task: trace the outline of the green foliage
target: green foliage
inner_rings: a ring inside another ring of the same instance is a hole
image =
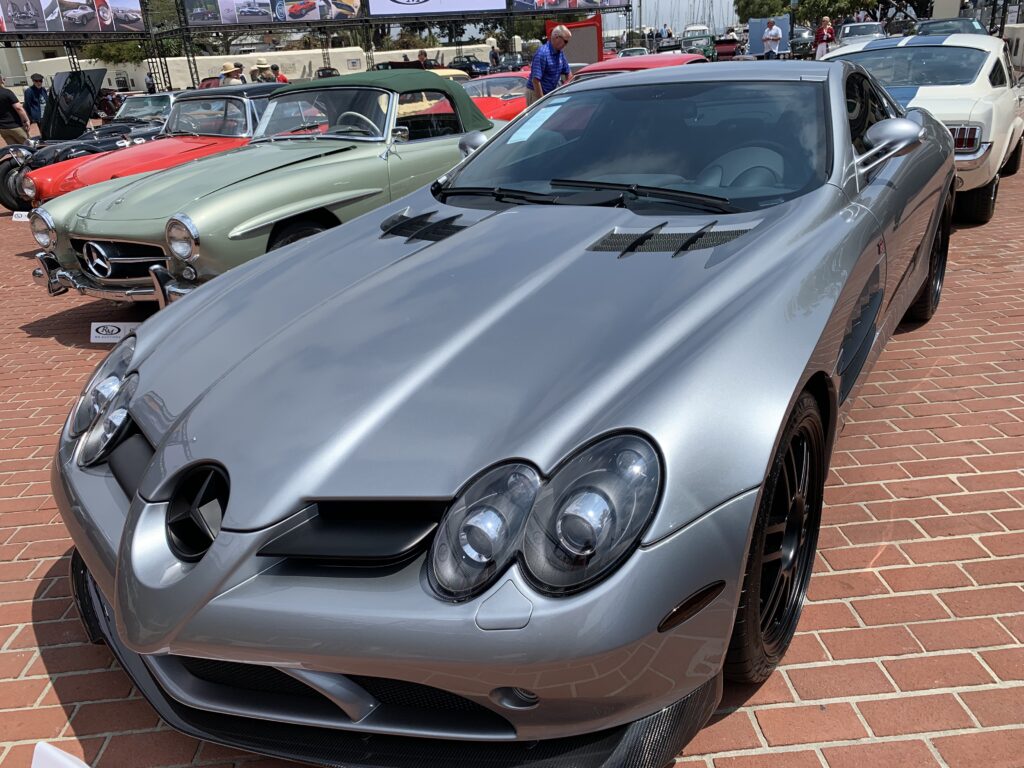
[[[815,27],[823,16],[829,16],[832,20],[834,25],[839,23],[846,15],[851,14],[858,8],[862,7],[863,3],[858,3],[853,0],[801,0],[795,12],[796,17]]]
[[[745,23],[751,18],[765,18],[782,15],[788,12],[790,6],[787,0],[735,0],[735,9],[741,23]]]
[[[84,58],[98,59],[111,64],[140,63],[146,59],[145,51],[138,41],[126,41],[122,42],[105,42],[88,44],[81,49],[80,56]]]

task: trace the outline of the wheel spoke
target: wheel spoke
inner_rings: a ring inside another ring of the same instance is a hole
[[[798,492],[806,499],[808,495],[809,487],[810,457],[808,440],[801,438],[801,467],[798,485]]]
[[[787,591],[790,575],[788,571],[780,571],[775,580],[768,598],[764,602],[762,606],[761,621],[762,631],[767,631],[776,616],[777,611]]]

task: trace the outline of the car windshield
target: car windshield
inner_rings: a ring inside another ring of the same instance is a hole
[[[171,98],[167,95],[152,95],[150,96],[134,96],[127,98],[115,115],[115,120],[122,119],[161,120],[167,116],[171,108]]]
[[[527,91],[527,79],[522,77],[497,77],[474,80],[464,84],[464,88],[471,97],[511,98],[525,96]]]
[[[884,34],[883,30],[880,24],[876,23],[863,23],[859,24],[842,25],[839,37],[843,38],[878,34],[880,35]]]
[[[682,42],[684,45],[700,47],[711,46],[711,39],[708,37],[693,37],[691,38],[684,38]]]
[[[165,133],[173,135],[205,135],[238,137],[248,135],[249,128],[246,116],[246,103],[242,99],[230,98],[211,98],[207,99],[180,99],[175,105],[164,129]]]
[[[597,189],[628,188],[635,184],[659,194],[646,193],[629,205],[661,204],[711,206],[717,210],[756,209],[790,200],[824,184],[830,169],[824,83],[786,81],[763,83],[734,81],[666,83],[613,87],[609,87],[569,89],[543,102],[475,153],[442,190],[457,203],[492,205],[510,190],[527,192],[532,200],[575,192],[581,184]],[[470,190],[486,190],[474,199]],[[713,199],[703,204],[694,201]]]
[[[918,22],[916,33],[920,35],[944,35],[962,33],[988,34],[983,25],[975,19],[961,18],[949,19]]]
[[[861,65],[886,87],[899,86],[966,85],[975,81],[989,55],[986,51],[966,47],[934,45],[930,46],[906,46],[864,50],[842,55],[838,57]]]
[[[384,91],[367,88],[328,88],[292,91],[271,100],[255,132],[255,139],[346,138],[382,139],[385,127],[390,96]]]

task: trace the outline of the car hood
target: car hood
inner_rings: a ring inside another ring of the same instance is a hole
[[[927,110],[940,121],[963,120],[969,119],[972,110],[977,101],[969,86],[889,86],[886,91],[905,108],[921,108]]]
[[[159,173],[140,178],[110,192],[84,206],[77,214],[84,218],[118,221],[168,217],[192,202],[231,186],[286,167],[330,154],[353,150],[355,142],[306,140],[302,141],[261,142],[230,152],[204,157],[193,162],[169,168]]]
[[[604,207],[517,206],[498,212],[443,206],[424,190],[405,199],[405,214],[442,222],[428,239],[382,233],[394,205],[255,260],[170,306],[139,331],[140,386],[131,410],[139,426],[161,450],[139,491],[145,498],[159,498],[167,480],[183,465],[209,460],[222,463],[230,474],[233,489],[224,527],[247,530],[265,527],[295,512],[302,500],[331,497],[449,498],[486,466],[514,457],[529,457],[545,473],[583,441],[609,430],[631,427],[657,434],[652,390],[664,396],[663,366],[682,366],[689,376],[708,375],[695,361],[707,350],[721,356],[723,347],[710,341],[735,321],[750,297],[765,294],[766,270],[790,276],[775,260],[786,250],[770,247],[772,219],[806,224],[840,193],[826,186],[797,201],[748,214],[672,216],[664,231],[692,232],[701,226],[745,232],[725,245],[682,253],[636,253],[619,258],[619,248],[663,219]],[[737,489],[722,490],[711,479],[698,492],[725,499]],[[614,235],[619,247],[594,249],[607,235]],[[530,233],[529,243],[511,233]]]
[[[486,118],[494,120],[510,120],[524,110],[526,105],[526,99],[524,95],[513,99],[503,99],[495,97],[473,97],[474,102]]]
[[[72,189],[120,177],[161,169],[214,153],[231,149],[248,142],[248,138],[174,136],[156,140],[111,154],[100,156],[77,166],[68,174],[67,179]]]

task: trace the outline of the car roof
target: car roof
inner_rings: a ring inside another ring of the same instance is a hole
[[[267,96],[282,87],[280,83],[247,83],[239,85],[192,90],[180,93],[177,99],[201,98],[205,99],[220,96],[233,96],[246,98],[261,97]]]
[[[699,54],[649,54],[625,57],[618,57],[587,65],[576,74],[589,74],[595,72],[634,70],[641,70],[686,64],[696,61],[706,61],[705,57]]]
[[[944,46],[973,48],[987,51],[997,54],[1001,53],[1005,46],[1005,42],[1000,38],[976,34],[957,33],[948,35],[918,35],[888,38],[862,43],[854,43],[837,49],[829,54],[828,58],[834,58],[845,54],[857,52],[864,50],[874,50],[899,47]]]
[[[698,82],[710,82],[753,81],[758,82],[826,81],[831,73],[838,68],[850,66],[845,62],[799,61],[789,62],[783,65],[772,61],[729,61],[725,62],[710,62],[699,67],[686,66],[664,67],[622,73],[613,78],[592,78],[577,84],[571,83],[564,87],[576,90],[584,90],[689,81]]]
[[[456,106],[464,128],[467,132],[488,130],[494,126],[482,113],[459,83],[440,77],[431,70],[415,69],[389,69],[343,75],[284,86],[274,93],[275,96],[298,91],[345,87],[358,87],[377,88],[397,93],[430,90],[443,92]],[[465,76],[461,71],[455,70],[458,75]]]

